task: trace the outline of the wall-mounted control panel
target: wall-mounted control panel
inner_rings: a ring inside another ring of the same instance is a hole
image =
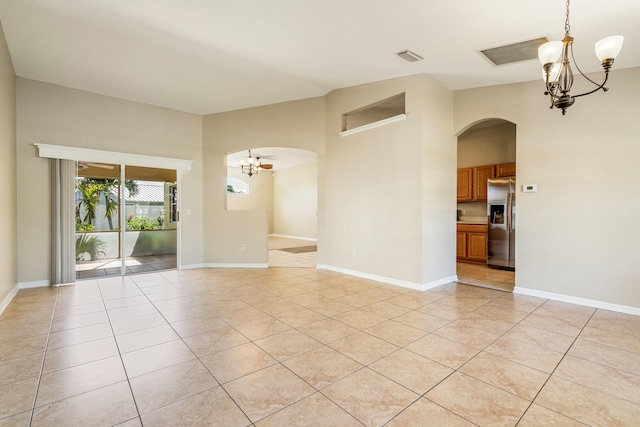
[[[522,192],[526,193],[529,192],[537,192],[537,184],[525,184],[523,185],[522,186]]]

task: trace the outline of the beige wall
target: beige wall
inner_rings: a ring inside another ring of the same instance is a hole
[[[273,234],[315,239],[317,235],[318,181],[318,170],[317,163],[313,163],[277,171],[274,178],[274,198],[273,209],[274,225]]]
[[[607,93],[601,92],[578,99],[564,116],[557,110],[550,110],[540,82],[535,82],[459,91],[455,92],[455,134],[459,133],[471,124],[486,118],[503,118],[517,125],[517,163],[519,184],[538,184],[537,193],[518,193],[518,226],[516,258],[516,287],[640,308],[640,290],[638,286],[640,249],[636,239],[640,234],[640,223],[637,218],[640,207],[640,175],[637,171],[640,160],[640,122],[638,118],[638,100],[640,96],[640,68],[613,71]]]
[[[203,120],[204,206],[204,264],[209,265],[229,264],[264,265],[268,262],[268,217],[266,211],[227,211],[226,180],[227,168],[225,162],[227,153],[262,147],[280,147],[299,148],[318,153],[320,165],[324,156],[325,138],[325,97],[313,98],[205,116]],[[242,244],[246,250],[240,250]]]
[[[337,90],[327,94],[326,204],[326,258],[323,262],[330,267],[362,273],[414,285],[433,282],[455,275],[455,194],[456,144],[452,134],[452,93],[437,84],[423,74]],[[343,114],[406,91],[406,120],[343,137],[339,136]]]
[[[227,209],[231,211],[234,210],[263,210],[267,212],[269,234],[274,233],[274,217],[273,213],[274,207],[274,180],[273,173],[269,171],[263,171],[250,177],[246,174],[242,174],[239,168],[235,167],[228,167],[227,176],[236,178],[241,180],[249,185],[249,194],[241,194],[227,193]]]
[[[181,173],[181,195],[182,211],[181,220],[182,264],[198,264],[202,262],[202,166],[201,155],[202,133],[202,120],[201,116],[66,88],[59,86],[18,78],[17,91],[17,162],[19,166],[17,180],[19,217],[18,222],[18,278],[20,283],[41,282],[48,280],[50,252],[49,247],[49,167],[47,159],[39,158],[34,143],[42,143],[191,160],[195,161],[191,171]]]
[[[0,210],[0,277],[0,313],[3,309],[2,304],[16,287],[18,282],[17,275],[17,216],[16,153],[16,79],[12,64],[2,30],[0,25],[0,193],[2,197],[4,207]]]
[[[459,168],[487,165],[492,164],[516,162],[516,126],[512,123],[503,123],[496,125],[471,129],[466,131],[458,137],[457,164]]]

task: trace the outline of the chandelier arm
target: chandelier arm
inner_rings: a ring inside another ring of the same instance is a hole
[[[606,92],[609,88],[604,87],[608,79],[609,73],[605,71],[605,78],[603,82],[594,89],[590,91],[580,94],[576,95],[572,95],[573,98],[575,98],[591,94],[601,89]],[[595,83],[594,83],[594,84],[598,85]]]
[[[579,67],[579,66],[575,59],[573,49],[573,45],[571,45],[571,56],[574,64],[578,72],[587,80],[596,86],[600,86],[596,89],[593,91],[588,93],[592,93],[597,90],[598,90],[605,84],[606,80],[601,84],[596,83],[584,74]],[[608,74],[606,71],[605,73],[608,78]],[[581,96],[583,95],[579,95],[577,96]]]

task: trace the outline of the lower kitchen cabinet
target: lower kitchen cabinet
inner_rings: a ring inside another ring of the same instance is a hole
[[[457,260],[460,262],[486,264],[487,256],[487,225],[473,224],[458,224],[456,240],[457,244],[456,250]]]

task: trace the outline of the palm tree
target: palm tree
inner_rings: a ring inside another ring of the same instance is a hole
[[[79,223],[93,224],[96,216],[97,210],[103,199],[106,208],[105,215],[108,221],[110,230],[114,229],[112,221],[112,217],[117,214],[118,202],[117,198],[118,184],[118,180],[114,179],[106,179],[90,178],[86,177],[78,182],[77,188],[81,196],[76,206],[76,221]],[[133,180],[125,180],[125,186],[131,195],[137,194],[139,190],[137,183]],[[85,207],[85,215],[82,219],[80,214],[82,205]]]

